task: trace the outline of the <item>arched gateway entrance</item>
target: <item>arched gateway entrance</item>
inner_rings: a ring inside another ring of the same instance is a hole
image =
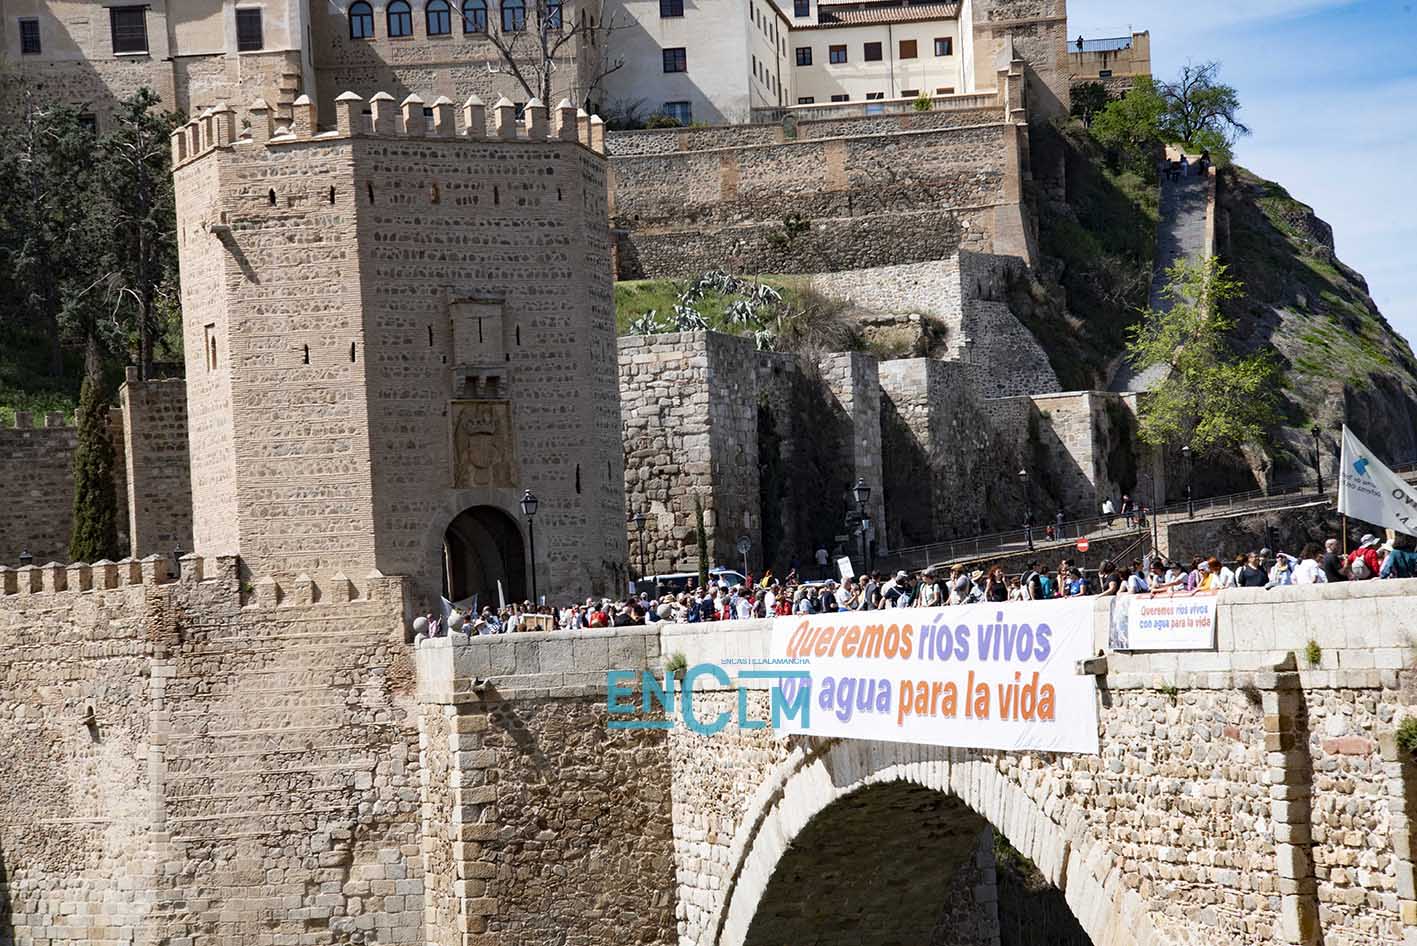
[[[476,596],[478,608],[487,605],[495,607],[499,604],[499,580],[502,595],[507,602],[526,600],[527,596],[525,549],[521,532],[515,521],[503,511],[491,506],[474,506],[460,513],[448,526],[444,535],[444,595],[451,601],[462,601]]]

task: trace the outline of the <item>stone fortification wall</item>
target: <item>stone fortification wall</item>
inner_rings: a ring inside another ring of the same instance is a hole
[[[882,454],[891,460],[884,468],[887,537],[891,548],[910,547],[959,536],[1021,527],[1024,510],[1022,488],[1016,477],[1000,476],[999,471],[1021,468],[1013,436],[998,434],[987,421],[988,413],[977,393],[981,379],[979,369],[969,365],[924,359],[907,359],[880,363],[879,373],[882,396]]]
[[[43,418],[43,426],[37,426],[31,412],[17,412],[14,426],[0,426],[0,483],[5,487],[9,500],[4,514],[0,516],[0,562],[14,566],[22,552],[29,552],[35,563],[66,562],[72,529],[74,493],[73,464],[78,442],[77,429],[60,413],[50,413]],[[128,527],[123,413],[116,409],[110,411],[109,430],[115,453],[114,486],[118,499],[120,544],[126,546]]]
[[[421,944],[424,907],[419,850],[417,721],[410,711],[414,674],[402,644],[403,583],[396,579],[288,583],[239,580],[234,559],[184,559],[181,580],[169,579],[166,558],[0,572],[0,748],[21,765],[0,801],[0,909],[20,942],[106,946],[119,943],[201,941],[224,946],[266,937],[295,940],[314,933],[378,943]]]
[[[1037,454],[1052,477],[1054,489],[1068,511],[1076,515],[1100,515],[1102,500],[1110,497],[1115,507],[1120,508],[1121,495],[1134,493],[1138,481],[1135,457],[1137,448],[1134,413],[1121,397],[1105,392],[1073,392],[1036,396],[1031,399],[1039,413]]]
[[[998,120],[1002,114],[999,108],[985,109],[954,109],[875,116],[799,121],[786,123],[716,126],[704,128],[679,128],[626,131],[607,133],[607,153],[614,158],[778,144],[796,140],[840,138],[987,125]]]
[[[621,337],[620,372],[628,510],[646,514],[645,559],[649,574],[696,570],[698,559],[694,498],[702,504],[711,565],[743,567],[736,540],[745,535],[753,545],[748,557],[751,570],[771,566],[781,574],[795,562],[806,565],[817,546],[836,547],[854,483],[862,477],[874,488],[868,512],[878,523],[883,515],[880,398],[875,359],[858,353],[836,354],[810,362],[786,354],[755,351],[753,340],[709,332]],[[627,525],[632,561],[638,568],[640,538],[633,521]]]
[[[947,258],[961,247],[1031,257],[1022,221],[1018,156],[1023,133],[1015,124],[999,121],[974,127],[793,141],[780,144],[616,158],[612,163],[613,224],[623,232],[619,245],[620,278],[685,275],[721,266],[771,272],[827,272]]]
[[[184,286],[197,548],[237,553],[256,573],[329,575],[338,570],[409,575],[422,605],[435,602],[442,585],[444,529],[466,508],[487,507],[529,546],[517,500],[529,488],[540,498],[536,571],[547,596],[606,589],[625,552],[618,538],[623,510],[605,186],[601,122],[558,108],[553,130],[546,107],[532,106],[518,123],[509,102],[495,109],[490,130],[483,106],[434,102],[432,123],[416,97],[398,106],[383,93],[367,103],[351,94],[338,102],[335,132],[311,137],[319,118],[307,99],[297,103],[291,128],[276,127],[268,110],[250,111],[251,131],[240,137],[234,112],[209,115],[174,135]]]
[[[136,369],[129,368],[127,383],[119,391],[123,422],[123,451],[126,458],[126,502],[128,521],[132,524],[129,554],[135,558],[193,550],[191,478],[188,444],[186,385],[184,380],[139,381]]]
[[[858,310],[876,314],[929,316],[943,324],[947,334],[945,357],[980,367],[980,391],[986,398],[1056,391],[1061,387],[1041,344],[1008,308],[1008,286],[1023,276],[1024,264],[1019,258],[962,251],[944,260],[814,274],[810,285],[823,294],[851,302]]]

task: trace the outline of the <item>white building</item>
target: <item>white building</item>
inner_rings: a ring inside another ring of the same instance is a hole
[[[771,0],[748,0],[745,6],[731,0],[611,0],[605,15],[617,22],[611,55],[625,64],[605,81],[598,105],[610,113],[637,111],[641,117],[662,113],[683,122],[738,123],[771,116],[772,110],[790,106],[958,94],[973,91],[974,74],[969,65],[973,30],[961,28],[961,3],[887,0],[847,3],[820,3],[816,0],[780,0],[791,8],[781,8]]]

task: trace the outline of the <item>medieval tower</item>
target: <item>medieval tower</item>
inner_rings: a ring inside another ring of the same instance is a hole
[[[564,102],[553,114],[534,100],[517,121],[511,102],[455,104],[343,95],[330,131],[319,132],[314,106],[302,97],[287,127],[259,100],[243,115],[219,105],[173,136],[187,365],[195,546],[199,555],[238,554],[250,576],[346,576],[357,585],[373,571],[412,578],[413,608],[431,608],[439,594],[488,602],[565,594],[607,586],[624,555],[622,464],[602,125]],[[530,522],[518,503],[528,490],[539,502]]]

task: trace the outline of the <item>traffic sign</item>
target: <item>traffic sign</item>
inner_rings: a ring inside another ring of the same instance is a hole
[[[1082,538],[1077,541],[1076,546],[1077,550],[1084,553],[1088,551],[1089,547],[1089,542],[1087,538]]]

